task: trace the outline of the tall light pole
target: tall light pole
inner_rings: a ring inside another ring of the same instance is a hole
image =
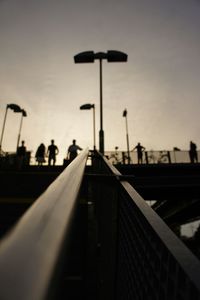
[[[95,131],[96,133],[95,117],[95,104],[83,104],[85,105],[81,105],[80,108],[82,110],[88,110],[93,109],[93,141],[94,145],[93,146],[94,150],[96,150],[96,136]]]
[[[92,63],[96,60],[99,60],[99,70],[100,76],[99,74],[100,82],[100,121],[99,140],[99,150],[103,155],[104,153],[104,141],[103,120],[103,92],[102,67],[102,62],[103,60],[107,60],[109,62],[126,62],[128,57],[125,53],[119,51],[111,50],[110,50],[106,52],[108,53],[100,52],[95,53],[92,51],[88,51],[82,52],[74,56],[74,59],[75,63]]]
[[[17,142],[17,146],[16,151],[18,149],[19,145],[21,132],[23,120],[23,117],[26,117],[27,115],[26,111],[23,109],[21,109],[21,113],[22,113],[21,117],[19,130]]]
[[[4,133],[7,116],[7,113],[9,108],[15,112],[17,113],[22,111],[21,110],[20,106],[19,106],[16,104],[7,104],[4,118],[2,130],[1,134],[0,145],[0,155],[2,151],[2,145]]]
[[[127,112],[126,108],[123,112],[123,117],[125,117],[126,129],[126,134],[127,146],[128,160],[128,164],[130,164],[130,154],[129,145],[129,141],[128,126],[127,116]]]

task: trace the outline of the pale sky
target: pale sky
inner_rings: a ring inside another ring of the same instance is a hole
[[[85,103],[94,103],[96,107],[96,130],[98,147],[99,117],[99,66],[97,61],[93,64],[74,64],[74,54],[90,50],[97,51],[118,50],[128,54],[128,63],[113,63],[103,62],[103,106],[105,141],[105,150],[113,150],[117,145],[121,151],[126,149],[125,119],[121,116],[125,107],[128,112],[128,121],[130,150],[140,141],[148,150],[171,150],[175,146],[184,150],[188,149],[190,140],[194,141],[200,150],[200,58],[200,0],[192,0],[60,0],[0,0],[0,122],[2,127],[6,105],[10,103],[18,104],[27,111],[28,117],[24,118],[21,137],[26,143],[27,148],[33,151],[33,155],[41,142],[48,146],[53,138],[60,150],[59,159],[62,161],[71,142],[75,138],[81,147],[93,147],[93,134],[92,111],[80,111],[79,106]],[[9,109],[2,147],[4,151],[15,151],[20,122],[20,116]]]

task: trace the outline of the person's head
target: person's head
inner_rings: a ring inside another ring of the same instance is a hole
[[[54,144],[54,140],[52,138],[51,143],[52,144]]]
[[[75,139],[72,141],[73,143],[74,146],[76,144],[76,140]]]
[[[24,146],[25,142],[23,139],[21,143],[22,143],[22,146]]]

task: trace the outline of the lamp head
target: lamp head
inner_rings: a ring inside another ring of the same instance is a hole
[[[128,58],[128,55],[127,54],[120,51],[113,50],[109,50],[108,52],[107,50],[107,61],[110,62],[127,62]]]
[[[81,105],[80,108],[82,110],[91,110],[89,109],[94,108],[94,104],[83,104],[85,105]]]
[[[8,103],[7,108],[9,108],[15,112],[17,113],[18,112],[22,112],[22,110],[19,105],[15,104],[9,104]]]
[[[74,62],[77,63],[93,63],[94,61],[94,52],[92,51],[84,51],[86,52],[82,52],[74,56]]]
[[[27,117],[27,114],[25,110],[23,109],[21,110],[23,117]]]
[[[123,112],[123,117],[126,117],[127,116],[127,112],[126,108]]]

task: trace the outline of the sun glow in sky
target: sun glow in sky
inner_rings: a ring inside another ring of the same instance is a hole
[[[114,150],[116,145],[121,150],[126,150],[125,121],[121,114],[127,108],[130,145],[131,150],[139,141],[148,149],[156,149],[170,150],[175,146],[187,150],[189,146],[189,141],[193,140],[200,148],[200,124],[199,120],[200,106],[200,37],[199,33],[200,23],[200,0],[123,0],[83,0],[0,0],[0,116],[2,125],[7,103],[16,103],[27,111],[28,117],[24,118],[21,136],[26,142],[26,147],[34,153],[41,142],[48,146],[53,138],[60,150],[59,159],[63,159],[69,145],[74,137],[82,148],[93,146],[92,111],[82,111],[78,108],[85,103],[94,103],[96,107],[96,129],[98,146],[99,116],[99,64],[74,64],[73,56],[80,52],[91,50],[96,51],[118,50],[128,54],[128,63],[103,63],[103,90],[105,145],[105,150]],[[15,151],[21,116],[9,110],[2,147],[6,151]]]

